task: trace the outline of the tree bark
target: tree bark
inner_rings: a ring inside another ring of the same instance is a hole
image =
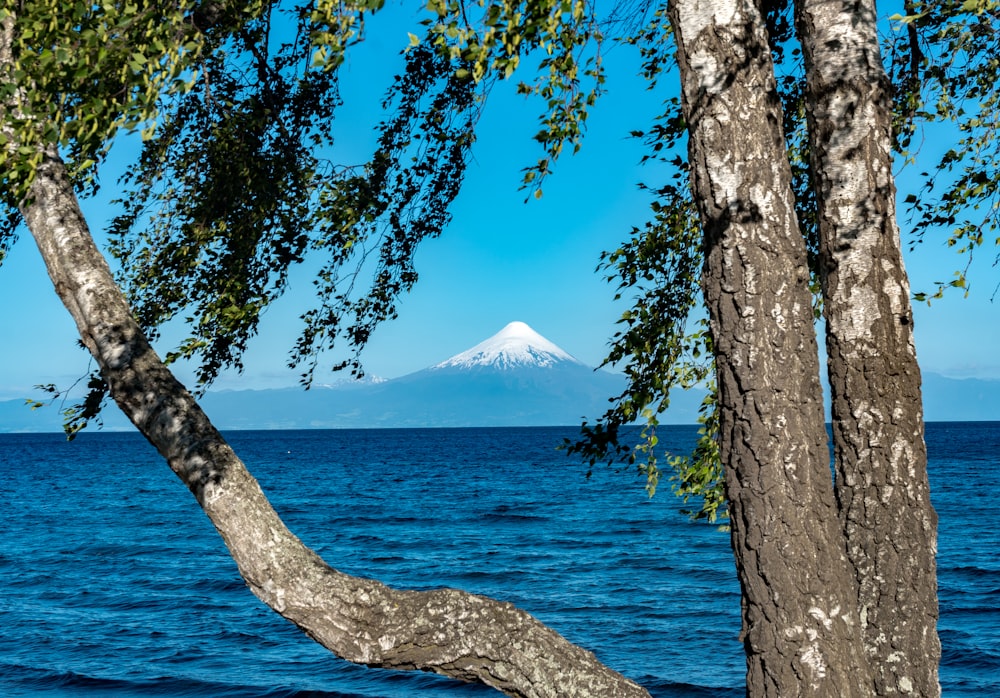
[[[186,484],[222,536],[249,587],[265,603],[343,659],[369,666],[430,671],[465,681],[480,682],[514,696],[649,696],[644,689],[602,665],[593,654],[572,644],[528,614],[511,605],[452,589],[418,592],[393,590],[374,580],[350,577],[331,568],[287,530],[251,475],[189,394],[158,358],[133,320],[104,260],[91,239],[59,160],[50,156],[37,174],[29,202],[22,212],[44,258],[56,290],[75,319],[83,341],[94,356],[117,404],[167,461],[175,473]]]
[[[451,589],[418,592],[394,590],[374,580],[350,577],[331,568],[287,529],[253,478],[192,397],[157,356],[136,322],[104,259],[94,243],[61,160],[53,149],[46,153],[20,210],[41,252],[55,289],[75,320],[81,339],[95,358],[117,404],[189,488],[222,537],[248,586],[261,600],[342,659],[375,667],[429,671],[465,681],[484,683],[512,696],[581,696],[636,697],[649,695],[644,689],[601,664],[593,654],[574,645],[530,615],[509,604]],[[0,25],[0,73],[12,67],[11,44],[14,20],[9,15]],[[0,124],[12,153],[17,151],[17,135],[3,117],[11,105],[0,104]]]
[[[805,244],[794,215],[790,171],[781,128],[781,112],[764,27],[754,2],[745,0],[671,0],[670,15],[678,48],[684,115],[688,123],[692,189],[700,211],[705,240],[704,288],[716,354],[719,388],[721,455],[725,466],[733,545],[743,598],[743,635],[747,656],[747,693],[753,696],[870,696],[872,676],[862,650],[855,578],[846,557],[834,496],[820,388],[818,353],[809,290]]]
[[[874,669],[877,694],[939,695],[938,666],[941,650],[937,634],[936,515],[930,502],[921,400],[921,380],[914,347],[909,285],[904,268],[896,216],[891,144],[891,88],[880,57],[874,0],[799,0],[796,14],[807,70],[807,116],[818,203],[822,279],[838,500],[850,558],[859,584],[858,612],[864,628],[865,651]]]
[[[38,172],[24,216],[44,258],[57,291],[76,321],[82,339],[96,358],[115,401],[187,485],[222,536],[249,587],[262,601],[343,659],[371,666],[430,671],[462,680],[480,682],[514,696],[649,696],[645,690],[602,665],[593,654],[574,645],[513,605],[451,589],[422,592],[395,591],[374,580],[349,577],[329,567],[285,527],[255,481],[185,389],[164,366],[135,324],[102,256],[92,242],[59,161],[49,157]]]

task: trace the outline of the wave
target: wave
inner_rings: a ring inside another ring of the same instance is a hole
[[[647,688],[654,698],[741,698],[747,694],[744,686],[707,686],[681,682],[670,682],[650,676],[634,678],[639,684]]]
[[[70,671],[58,671],[22,666],[3,665],[3,678],[0,683],[7,698],[15,698],[43,693],[54,698],[64,696],[113,696],[117,698],[147,698],[153,696],[181,696],[196,698],[203,696],[211,698],[377,698],[377,694],[351,693],[227,684],[186,678],[168,677],[146,680],[111,679],[86,675]]]

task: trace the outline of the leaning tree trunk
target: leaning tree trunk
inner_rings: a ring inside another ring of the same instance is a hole
[[[331,568],[287,529],[253,478],[189,394],[161,362],[137,326],[105,262],[90,237],[61,163],[50,155],[39,170],[23,215],[43,255],[55,288],[76,321],[82,339],[93,354],[118,406],[162,455],[194,495],[223,538],[248,585],[261,600],[341,658],[369,666],[430,671],[466,681],[480,682],[514,696],[648,696],[647,691],[601,664],[593,654],[572,644],[528,614],[509,604],[451,589],[424,592],[398,591],[372,580],[350,577]]]
[[[930,501],[921,403],[920,374],[915,352],[907,276],[904,270],[896,216],[891,144],[891,89],[880,58],[874,1],[799,0],[796,18],[806,61],[809,136],[818,202],[821,264],[838,499],[850,558],[859,583],[858,611],[863,626],[866,652],[874,669],[876,694],[940,695],[937,668],[941,648],[935,627],[938,613],[935,566],[936,516]]]
[[[688,123],[692,192],[699,206],[705,240],[704,292],[709,311],[718,371],[721,457],[725,466],[733,545],[742,591],[748,696],[804,696],[869,696],[873,679],[863,653],[856,607],[856,583],[846,556],[835,503],[820,388],[818,355],[809,290],[806,250],[792,207],[791,175],[781,128],[781,112],[764,28],[754,0],[671,0],[670,15],[678,50],[684,114]]]
[[[480,682],[514,696],[648,696],[647,691],[601,664],[592,653],[574,645],[526,613],[509,604],[451,589],[417,592],[393,590],[376,581],[351,577],[332,569],[285,527],[253,478],[192,398],[155,354],[137,325],[103,258],[90,237],[61,163],[50,155],[39,170],[23,215],[43,255],[56,290],[76,321],[80,336],[95,358],[118,406],[163,456],[194,495],[223,538],[249,587],[260,599],[341,658],[370,666],[430,671],[466,681]]]
[[[286,528],[252,477],[191,396],[156,355],[136,322],[104,259],[92,239],[61,160],[53,150],[46,153],[20,210],[44,258],[56,291],[75,320],[81,339],[95,358],[117,404],[188,487],[223,538],[249,587],[261,600],[341,658],[368,666],[428,671],[470,682],[480,682],[514,696],[648,696],[647,691],[601,664],[592,653],[574,645],[526,613],[509,604],[451,589],[419,592],[393,590],[376,581],[348,576],[329,567]],[[0,73],[10,74],[13,18],[9,13],[0,23]],[[17,134],[3,117],[6,105],[0,104],[0,131],[12,153],[17,151]],[[25,99],[24,89],[15,96]]]

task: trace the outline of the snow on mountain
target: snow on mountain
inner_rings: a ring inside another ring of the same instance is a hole
[[[560,363],[584,364],[558,346],[538,333],[524,322],[515,321],[508,324],[498,333],[471,348],[435,365],[432,369],[454,368],[467,369],[486,367],[504,370],[519,368],[534,367],[548,368]]]
[[[381,384],[386,382],[390,379],[375,375],[367,374],[361,378],[350,377],[334,381],[330,383],[314,383],[312,388],[332,389],[351,388]]]
[[[281,389],[209,391],[201,402],[217,427],[224,429],[375,428],[578,426],[584,419],[595,420],[607,410],[610,398],[621,393],[625,386],[624,376],[590,368],[522,322],[513,322],[489,339],[433,367],[389,380],[349,381],[327,387],[317,386],[307,392],[295,387]],[[62,415],[56,410],[28,410],[23,400],[0,402],[0,431],[59,431]],[[664,423],[694,423],[703,394],[693,390],[688,400],[683,392],[673,396],[671,410]],[[134,429],[114,407],[105,414],[106,430]]]

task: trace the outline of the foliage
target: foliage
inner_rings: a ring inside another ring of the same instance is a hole
[[[893,80],[897,88],[896,145],[908,162],[916,159],[923,130],[941,123],[959,131],[958,142],[938,157],[936,166],[921,172],[923,183],[918,192],[906,196],[915,243],[945,235],[945,244],[966,257],[967,263],[948,281],[937,282],[937,289],[916,293],[918,301],[938,297],[949,287],[968,289],[968,264],[976,250],[986,244],[1000,245],[1000,146],[995,129],[1000,113],[1000,94],[997,87],[1000,70],[1000,4],[992,0],[950,0],[932,3],[915,0],[906,4],[906,15],[893,17],[900,25],[889,48]]]
[[[419,241],[437,235],[448,220],[448,208],[461,182],[481,96],[495,79],[510,77],[525,52],[541,48],[546,54],[537,66],[545,77],[518,89],[546,99],[545,129],[536,137],[554,158],[566,143],[577,143],[600,83],[599,59],[578,55],[591,36],[581,2],[484,3],[474,24],[467,7],[456,2],[430,2],[424,40],[412,35],[404,73],[398,76],[383,105],[390,115],[379,127],[378,149],[367,165],[342,168],[320,159],[334,138],[329,127],[338,104],[336,70],[346,49],[361,38],[365,13],[379,10],[381,1],[350,5],[319,2],[292,8],[296,40],[273,48],[271,36],[276,10],[271,8],[206,48],[193,89],[170,100],[161,123],[126,182],[125,213],[113,223],[113,251],[122,263],[122,281],[148,333],[182,314],[193,332],[167,359],[197,358],[200,384],[205,387],[225,368],[241,369],[241,357],[266,308],[284,291],[290,267],[316,251],[326,259],[316,277],[317,305],[303,314],[305,328],[291,351],[290,365],[303,367],[302,380],[308,387],[320,356],[344,339],[352,354],[334,365],[361,374],[359,354],[379,322],[395,316],[395,299],[418,279],[412,258]],[[526,173],[525,181],[538,183],[548,170],[544,160]],[[594,80],[589,90],[582,88],[581,78]]]
[[[698,508],[683,511],[694,520],[705,520],[711,523],[728,518],[724,488],[724,470],[719,451],[719,416],[716,400],[716,384],[714,378],[707,383],[708,392],[701,406],[698,421],[700,425],[696,445],[690,454],[672,456],[669,462],[672,471],[673,491],[686,505],[692,498],[699,502]]]
[[[687,326],[693,309],[698,308],[701,247],[701,237],[695,213],[686,190],[667,185],[657,193],[659,198],[651,204],[655,218],[642,230],[635,229],[619,249],[603,255],[601,267],[617,285],[616,299],[632,293],[632,305],[618,322],[623,326],[614,336],[605,365],[621,364],[627,377],[627,386],[596,426],[584,425],[582,438],[575,443],[566,442],[567,451],[581,455],[592,465],[601,460],[612,462],[620,460],[636,465],[647,478],[647,490],[652,497],[660,478],[656,431],[658,416],[668,408],[672,388],[690,389],[703,384],[714,371],[709,334],[702,320],[696,330],[689,332]],[[630,448],[620,443],[621,427],[638,420],[646,424],[638,444]],[[674,460],[677,466],[685,461]]]
[[[395,314],[395,299],[417,279],[411,260],[418,242],[439,232],[448,219],[447,210],[461,180],[477,111],[474,84],[455,76],[454,67],[426,50],[413,50],[385,105],[390,117],[381,124],[378,148],[367,166],[339,167],[322,158],[334,139],[330,126],[340,102],[332,44],[317,62],[313,16],[297,7],[294,41],[275,45],[272,26],[283,19],[272,12],[250,22],[213,51],[201,65],[196,88],[171,104],[155,137],[147,141],[140,161],[125,179],[124,213],[112,223],[112,250],[123,266],[122,283],[148,333],[182,313],[192,332],[167,359],[194,358],[199,361],[198,383],[206,387],[223,368],[242,368],[241,357],[266,308],[285,291],[290,269],[314,251],[327,258],[315,280],[318,307],[304,313],[305,327],[290,360],[309,364],[302,380],[308,385],[318,355],[340,335],[353,347],[355,358],[347,362],[360,372],[357,356],[378,322]],[[356,290],[364,265],[378,253],[370,285]]]
[[[194,25],[194,3],[189,1],[162,6],[128,3],[51,0],[29,0],[18,4],[12,50],[14,63],[0,86],[0,101],[5,105],[4,124],[18,133],[17,148],[0,150],[0,163],[5,204],[14,208],[24,196],[46,146],[58,145],[79,186],[93,186],[94,166],[104,158],[113,138],[120,130],[133,131],[148,127],[157,115],[161,96],[183,93],[191,85],[184,75],[203,48],[201,38]]]
[[[269,51],[275,15],[268,11],[206,47],[191,91],[162,102],[162,117],[136,163],[123,179],[122,212],[110,224],[110,250],[120,263],[119,280],[143,328],[151,337],[180,311],[186,312],[194,334],[167,356],[167,361],[199,355],[202,359],[198,376],[201,383],[209,383],[223,366],[240,366],[240,357],[264,310],[284,289],[290,264],[301,260],[309,238],[309,206],[321,173],[315,149],[329,144],[328,123],[338,103],[336,74],[330,71],[299,69],[313,51],[306,26],[298,25],[293,40]]]
[[[357,376],[362,374],[358,354],[379,322],[396,316],[395,299],[418,280],[412,259],[419,241],[438,235],[449,219],[448,208],[460,186],[478,112],[475,83],[459,75],[451,63],[422,46],[408,52],[406,72],[398,78],[386,107],[395,106],[396,116],[382,124],[378,152],[361,174],[327,180],[319,191],[314,247],[330,254],[316,281],[322,306],[305,314],[306,328],[295,348],[293,365],[307,358],[312,362],[302,380],[308,383],[318,355],[333,345],[334,334],[346,316],[354,319],[344,332],[355,355],[334,368],[350,367]],[[352,272],[345,287],[339,270],[355,254],[363,264],[369,255],[373,239],[378,241],[378,255],[368,292],[356,300],[349,295],[360,270]]]
[[[425,22],[427,33],[424,43],[452,61],[462,61],[457,75],[479,82],[491,77],[510,79],[526,57],[537,53],[542,56],[532,68],[538,76],[531,82],[519,81],[518,93],[543,100],[544,106],[535,140],[543,147],[544,155],[536,164],[525,169],[523,185],[541,197],[541,183],[567,144],[576,152],[580,147],[590,109],[596,102],[605,80],[600,53],[603,37],[587,0],[481,0],[476,4],[467,4],[458,0],[429,0],[428,7],[434,16]],[[416,46],[422,41],[412,34],[411,41]]]
[[[18,4],[12,50],[14,61],[0,81],[4,128],[0,132],[0,201],[3,211],[0,233],[0,262],[13,243],[17,204],[24,198],[46,147],[59,146],[80,188],[94,188],[94,166],[104,158],[115,134],[120,130],[137,130],[154,120],[161,94],[182,92],[187,86],[183,74],[202,47],[189,19],[194,3],[182,1],[163,8],[131,3],[95,3],[76,0],[28,0]],[[0,10],[0,19],[9,18],[13,7]],[[8,147],[13,132],[17,133],[17,147]]]
[[[417,242],[440,232],[463,174],[477,111],[477,84],[460,76],[455,64],[425,48],[413,49],[384,106],[388,110],[376,153],[367,165],[340,168],[325,159],[333,140],[331,125],[339,102],[337,74],[343,51],[359,40],[365,17],[382,3],[180,3],[173,15],[156,6],[138,10],[130,3],[109,2],[87,7],[71,19],[46,25],[44,43],[95,46],[93,55],[53,51],[63,72],[49,70],[53,60],[40,48],[38,28],[56,13],[50,3],[34,3],[16,16],[19,51],[13,60],[18,84],[32,87],[3,94],[18,99],[18,112],[5,113],[6,123],[22,144],[8,172],[26,186],[42,143],[58,145],[80,187],[93,189],[92,167],[105,156],[117,131],[143,128],[142,153],[122,180],[121,211],[110,226],[110,251],[119,260],[119,279],[144,330],[155,339],[164,323],[183,318],[191,332],[166,358],[195,360],[201,387],[207,386],[225,367],[242,368],[241,357],[265,310],[286,289],[290,269],[313,251],[328,256],[317,277],[318,307],[304,313],[305,328],[290,361],[309,364],[302,380],[308,384],[318,355],[339,335],[354,349],[354,358],[341,363],[360,371],[357,355],[378,322],[395,314],[395,298],[417,280],[412,259]],[[117,73],[120,47],[133,47],[120,72],[128,87],[93,77]],[[106,388],[96,385],[78,414],[92,414],[87,408]],[[8,207],[13,211],[23,196],[9,186]],[[375,267],[367,291],[359,281],[369,265]],[[0,242],[10,245],[13,225]]]
[[[26,400],[27,405],[33,410],[43,407],[58,400],[61,406],[61,413],[64,419],[64,429],[68,440],[72,440],[92,421],[102,424],[101,414],[107,395],[107,385],[99,373],[93,372],[87,376],[87,390],[86,397],[81,401],[66,405],[71,393],[76,386],[72,386],[67,390],[62,390],[53,384],[47,384],[35,386],[39,390],[48,395],[47,401],[41,401],[30,399]]]

